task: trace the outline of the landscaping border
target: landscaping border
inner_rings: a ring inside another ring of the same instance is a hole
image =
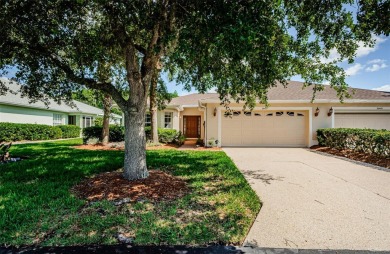
[[[308,151],[322,155],[330,157],[337,158],[350,162],[351,162],[358,165],[374,168],[378,170],[389,172],[390,172],[390,169],[372,164],[355,160],[350,159],[345,157],[339,156],[332,154],[331,154],[324,152],[319,151],[308,148],[306,148]]]

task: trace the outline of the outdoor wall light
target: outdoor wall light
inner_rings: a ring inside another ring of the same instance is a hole
[[[314,114],[316,118],[318,116],[320,111],[318,107],[317,107],[315,111],[315,114]]]
[[[217,112],[217,108],[215,106],[213,113],[214,116],[216,116]]]
[[[333,113],[333,108],[331,107],[328,112],[328,116],[331,116]]]

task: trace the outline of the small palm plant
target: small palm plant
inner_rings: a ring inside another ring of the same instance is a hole
[[[0,146],[0,163],[2,163],[6,162],[10,159],[9,152],[10,148],[12,144],[13,143],[9,143],[8,145],[4,143],[1,143]]]

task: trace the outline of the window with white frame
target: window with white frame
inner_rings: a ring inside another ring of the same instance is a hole
[[[82,119],[82,128],[90,127],[93,126],[93,117],[89,116],[83,116]]]
[[[53,126],[55,126],[62,125],[63,123],[63,118],[62,114],[53,114]]]
[[[173,113],[171,112],[165,112],[164,117],[164,128],[167,128],[172,129],[172,119]]]
[[[151,114],[150,113],[146,113],[145,118],[145,126],[151,126]]]

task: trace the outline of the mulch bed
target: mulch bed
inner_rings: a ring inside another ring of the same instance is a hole
[[[106,172],[85,180],[72,188],[72,190],[79,198],[86,199],[90,201],[108,200],[110,201],[127,199],[132,202],[135,202],[140,200],[163,201],[173,200],[181,197],[188,193],[189,189],[185,181],[179,178],[162,171],[154,170],[150,170],[148,178],[139,180],[131,181],[124,179],[121,172]]]
[[[328,147],[312,146],[311,149],[313,150],[322,152],[334,155],[343,157],[354,160],[371,164],[390,169],[390,158],[386,158],[370,154],[360,152],[356,152],[351,150],[340,150]]]

